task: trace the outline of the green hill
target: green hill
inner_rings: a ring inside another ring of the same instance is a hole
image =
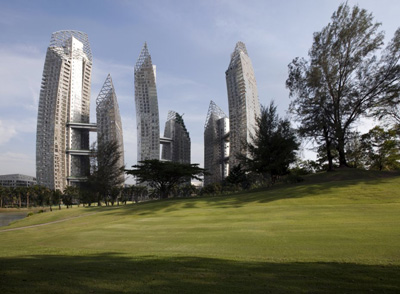
[[[308,176],[301,184],[278,185],[270,189],[222,196],[167,200],[115,207],[75,208],[37,214],[0,229],[0,293],[277,293],[400,293],[400,176],[395,173],[371,172],[346,169],[339,171]],[[24,228],[36,224],[45,225]]]

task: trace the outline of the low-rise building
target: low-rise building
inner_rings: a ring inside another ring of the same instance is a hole
[[[36,178],[31,176],[19,174],[9,174],[7,175],[0,175],[0,185],[6,187],[27,187],[36,185]]]

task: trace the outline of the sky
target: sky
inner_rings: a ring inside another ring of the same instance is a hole
[[[39,94],[46,51],[53,32],[64,30],[78,30],[88,34],[93,57],[91,100],[91,122],[95,122],[95,101],[109,72],[112,77],[120,109],[124,135],[125,161],[127,168],[137,163],[136,115],[134,97],[134,66],[144,43],[147,42],[153,63],[157,66],[157,87],[160,118],[160,130],[162,135],[169,109],[182,114],[191,138],[191,161],[203,167],[204,159],[203,131],[209,104],[211,99],[228,115],[228,104],[225,75],[235,44],[239,41],[244,42],[253,65],[257,82],[260,104],[267,105],[274,99],[281,117],[285,117],[290,103],[289,92],[284,85],[288,75],[287,65],[296,57],[306,57],[312,44],[313,33],[319,31],[328,24],[333,13],[343,1],[335,0],[150,0],[143,1],[134,0],[0,0],[0,175],[17,173],[35,176],[36,138],[36,126]],[[348,0],[349,6],[358,5],[373,14],[375,21],[382,23],[381,29],[386,33],[385,45],[390,41],[399,24],[400,0]],[[312,156],[305,144],[302,156]],[[91,134],[91,141],[95,140],[95,134]]]

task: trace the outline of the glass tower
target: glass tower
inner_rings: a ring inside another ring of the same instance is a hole
[[[164,138],[161,139],[162,145],[162,159],[175,162],[184,163],[190,164],[191,160],[191,144],[190,137],[183,120],[182,116],[174,111],[169,111],[164,131]]]
[[[116,141],[119,147],[119,151],[121,155],[118,165],[120,167],[124,166],[124,159],[123,136],[122,124],[119,109],[117,98],[111,76],[109,73],[98,96],[96,100],[96,108],[97,130],[98,144],[100,145],[109,142]],[[125,173],[121,172],[121,178],[124,179],[124,174]]]
[[[89,124],[90,98],[90,90],[92,63],[92,56],[87,34],[77,31],[59,31],[52,34],[50,44],[47,50],[40,93],[37,126],[36,157],[36,175],[38,184],[43,185],[49,188],[63,190],[74,179],[85,177],[89,167],[88,151],[89,147],[89,130],[78,125]]]
[[[159,115],[156,82],[156,69],[152,62],[146,43],[145,43],[135,66],[134,74],[135,76],[135,99],[136,109],[137,131],[137,142],[138,146],[137,151],[137,160],[140,161],[150,159],[160,159],[160,138]]]
[[[204,168],[210,174],[204,176],[204,185],[220,182],[228,175],[229,169],[228,159],[229,157],[229,120],[225,113],[211,100],[209,107],[204,129]]]
[[[230,149],[229,166],[232,168],[240,163],[237,158],[238,154],[247,155],[245,142],[251,142],[251,134],[254,134],[256,123],[256,118],[260,116],[260,106],[256,82],[253,67],[244,43],[238,42],[231,56],[230,64],[226,72],[226,79],[229,108],[230,134]]]

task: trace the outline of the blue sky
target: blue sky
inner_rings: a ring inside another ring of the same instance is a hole
[[[63,30],[80,30],[88,34],[93,56],[91,121],[95,123],[95,100],[108,73],[111,74],[118,98],[124,132],[125,161],[128,167],[136,163],[136,128],[133,67],[146,40],[153,62],[157,67],[157,85],[162,133],[169,109],[182,114],[192,141],[192,162],[203,164],[203,130],[210,99],[214,101],[228,114],[225,74],[233,50],[237,41],[244,41],[253,64],[258,86],[260,102],[266,106],[273,98],[278,106],[279,113],[284,117],[290,102],[285,84],[287,76],[287,66],[296,56],[305,57],[312,44],[312,34],[327,25],[332,14],[342,1],[334,0],[275,0],[242,0],[149,0],[145,1],[113,0],[71,0],[67,1],[49,0],[0,0],[0,174],[19,173],[35,176],[36,121],[40,86],[45,56],[52,32]],[[400,0],[348,0],[349,5],[357,4],[372,13],[376,21],[382,22],[382,28],[386,33],[386,42],[391,39],[399,24]]]

